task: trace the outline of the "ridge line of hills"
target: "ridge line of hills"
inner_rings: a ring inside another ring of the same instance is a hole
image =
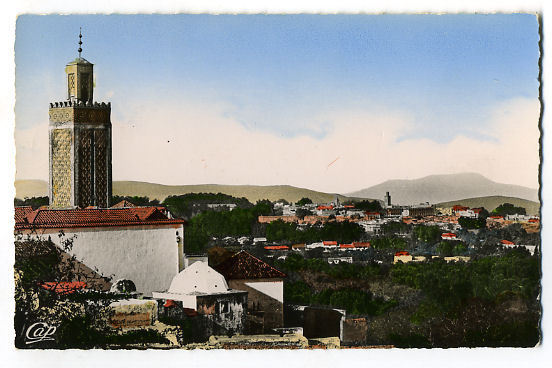
[[[480,174],[469,174],[435,175],[415,180],[392,180],[346,195],[327,193],[285,185],[270,185],[266,186],[250,185],[230,185],[210,184],[188,185],[167,185],[136,181],[113,181],[113,194],[121,196],[143,196],[161,201],[169,195],[180,195],[188,193],[222,193],[236,197],[244,197],[253,203],[261,199],[268,199],[272,201],[284,199],[293,203],[306,196],[317,203],[327,203],[333,201],[337,195],[340,201],[370,199],[375,199],[381,200],[387,191],[391,192],[392,203],[404,205],[429,202],[438,206],[450,206],[457,204],[472,207],[486,207],[489,211],[506,202],[526,208],[528,214],[538,214],[540,206],[537,193],[534,189],[492,182]],[[16,198],[47,196],[47,182],[42,180],[15,180]]]

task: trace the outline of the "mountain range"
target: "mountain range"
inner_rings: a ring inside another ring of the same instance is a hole
[[[344,195],[337,195],[342,202],[351,199],[377,199],[382,200],[386,192],[390,192],[392,203],[403,205],[416,204],[427,202],[434,204],[459,204],[475,207],[482,206],[490,210],[503,203],[507,202],[524,207],[531,213],[537,214],[539,207],[537,190],[525,187],[494,182],[479,174],[465,173],[466,174],[434,175],[412,180],[392,180],[358,191]],[[166,185],[135,181],[113,181],[113,194],[121,196],[144,196],[161,201],[169,195],[180,195],[188,193],[222,193],[238,197],[244,197],[253,203],[261,199],[268,199],[272,201],[283,199],[294,203],[305,196],[317,203],[327,203],[333,201],[337,194],[333,193],[327,193],[285,185],[260,186],[252,185],[220,185],[214,184],[192,185]],[[42,180],[16,180],[15,185],[17,198],[47,196],[47,182]]]
[[[469,198],[497,196],[513,197],[538,202],[538,190],[521,186],[498,183],[488,179],[482,175],[474,173],[460,173],[462,174],[433,175],[411,180],[389,180],[377,185],[346,194],[348,196],[364,198],[374,198],[383,199],[386,192],[390,192],[392,204],[409,205],[427,202],[436,203],[452,201]]]
[[[126,196],[143,196],[153,199],[157,199],[161,201],[171,195],[180,195],[190,193],[222,193],[240,198],[244,197],[254,204],[257,200],[267,199],[273,201],[284,199],[291,202],[296,202],[304,197],[310,198],[314,203],[327,203],[333,201],[337,195],[342,202],[351,198],[345,196],[333,193],[327,193],[285,185],[260,186],[252,185],[227,185],[209,184],[187,185],[166,185],[136,181],[113,181],[113,195]],[[18,180],[15,182],[16,192],[16,197],[21,199],[28,197],[47,196],[48,189],[46,181],[40,180]]]

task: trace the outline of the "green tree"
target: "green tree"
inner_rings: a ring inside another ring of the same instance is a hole
[[[518,214],[521,215],[526,215],[526,209],[522,207],[515,207],[513,204],[509,203],[504,203],[493,210],[492,213],[495,215],[500,215],[502,216]]]
[[[382,207],[380,202],[376,200],[371,201],[369,200],[361,200],[363,201],[355,202],[354,205],[356,209],[359,209],[364,211],[373,212],[378,212],[382,210]]]
[[[419,225],[414,228],[414,234],[417,240],[422,241],[428,243],[433,243],[439,240],[441,237],[442,232],[438,226],[433,226]]]
[[[307,204],[311,204],[313,203],[311,199],[306,197],[302,197],[299,201],[296,202],[296,206],[303,206]]]

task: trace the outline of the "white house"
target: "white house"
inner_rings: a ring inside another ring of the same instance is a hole
[[[23,238],[27,235],[44,239],[49,239],[58,246],[62,246],[62,242],[69,240],[73,243],[67,253],[75,256],[78,261],[106,276],[111,276],[115,279],[129,279],[135,283],[137,291],[151,297],[152,291],[167,289],[173,278],[184,266],[183,238],[185,220],[168,218],[164,209],[158,207],[63,209],[38,209],[33,211],[31,207],[18,207],[14,210],[16,215],[15,234]]]

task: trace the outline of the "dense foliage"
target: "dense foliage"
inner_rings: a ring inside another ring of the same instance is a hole
[[[17,198],[14,199],[14,205],[17,206],[30,206],[34,209],[36,209],[42,206],[47,206],[49,203],[49,198],[46,196],[42,197],[35,197],[27,198],[27,197],[22,200]]]
[[[486,219],[482,217],[478,218],[461,217],[458,219],[458,223],[465,229],[484,229],[486,226]]]
[[[296,202],[296,206],[303,206],[307,204],[311,204],[313,203],[311,199],[306,197],[302,197],[299,201]]]
[[[308,225],[305,227],[300,227],[295,223],[287,223],[279,220],[274,221],[267,225],[266,230],[266,236],[268,241],[279,241],[299,243],[309,243],[318,242],[326,240],[334,240],[340,243],[351,243],[349,242],[360,240],[364,234],[364,229],[357,224],[346,221],[342,222],[329,221],[322,225]]]
[[[257,223],[258,216],[263,215],[270,215],[273,210],[272,203],[266,201],[258,201],[256,205],[250,208],[235,208],[230,211],[210,211],[204,212],[192,218],[185,230],[185,249],[187,253],[198,253],[204,251],[211,237],[241,236],[254,235],[253,231]]]
[[[335,279],[354,279],[371,280],[386,274],[387,270],[379,265],[375,264],[365,265],[344,263],[340,263],[336,265],[331,265],[323,259],[317,258],[305,259],[299,254],[291,254],[284,259],[276,261],[276,266],[286,272],[308,271],[317,272],[322,272]]]
[[[208,210],[208,204],[234,204],[240,208],[251,208],[253,205],[244,197],[238,198],[222,193],[189,193],[187,194],[167,197],[162,204],[167,207],[172,214],[177,217],[190,218],[194,215]]]
[[[407,242],[405,239],[396,237],[377,237],[379,238],[374,238],[370,240],[371,247],[377,250],[391,249],[392,250],[404,250],[407,246]]]
[[[413,232],[416,239],[428,243],[433,243],[439,240],[441,237],[442,232],[438,226],[431,226],[419,225],[414,228]]]
[[[307,305],[320,305],[346,309],[347,313],[371,316],[373,320],[368,339],[376,343],[392,344],[398,347],[519,346],[527,347],[536,345],[540,338],[540,307],[538,299],[540,292],[540,259],[521,249],[505,251],[501,256],[481,257],[468,262],[445,262],[441,258],[418,263],[398,263],[392,266],[372,263],[367,265],[349,264],[330,265],[322,259],[306,259],[296,254],[289,255],[285,260],[277,261],[276,266],[291,275],[286,282],[283,292],[287,301]],[[467,250],[461,241],[439,242],[439,247],[447,246],[452,255]],[[367,292],[367,285],[386,285],[381,290],[387,297]],[[399,287],[403,288],[397,295],[394,290]],[[359,285],[353,289],[349,285]],[[372,337],[381,334],[379,338]]]
[[[381,225],[381,232],[385,235],[390,235],[405,234],[409,232],[410,230],[410,225],[407,224],[401,221],[390,221],[392,222],[385,223]]]
[[[371,293],[362,291],[357,289],[346,288],[335,290],[329,288],[318,293],[314,292],[307,284],[301,281],[286,283],[284,289],[284,298],[290,302],[299,304],[328,306],[346,309],[348,314],[357,314],[374,316],[379,315],[396,305],[396,300],[386,301],[373,297]]]
[[[517,207],[512,204],[508,203],[504,203],[493,210],[492,213],[494,215],[499,215],[503,216],[510,215],[518,214],[522,215],[526,215],[526,209],[523,207]]]
[[[373,212],[378,212],[382,210],[382,207],[380,202],[376,200],[371,201],[369,200],[361,200],[363,201],[356,202],[354,203],[355,209],[359,209],[364,211]]]

